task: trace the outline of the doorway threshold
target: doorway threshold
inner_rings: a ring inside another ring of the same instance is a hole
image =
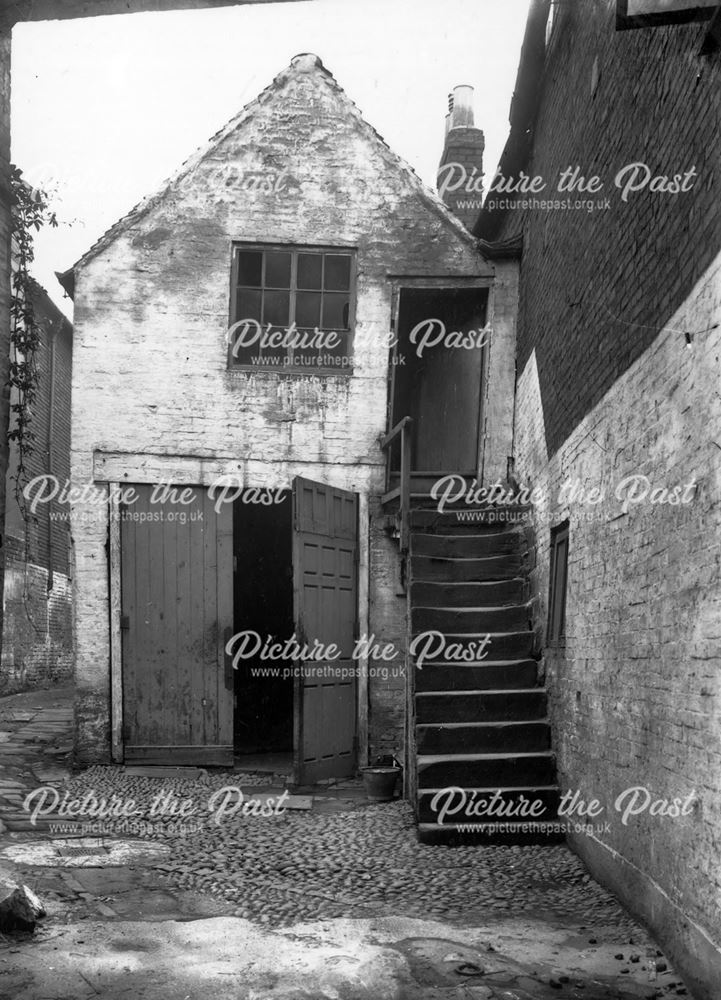
[[[234,757],[234,770],[246,773],[257,774],[264,774],[284,776],[291,776],[293,772],[293,754],[291,750],[286,752],[254,753],[236,753]]]

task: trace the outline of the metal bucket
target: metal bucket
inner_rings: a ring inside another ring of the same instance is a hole
[[[374,802],[385,802],[393,800],[398,777],[401,773],[401,768],[394,766],[384,766],[377,765],[360,768],[368,800]]]

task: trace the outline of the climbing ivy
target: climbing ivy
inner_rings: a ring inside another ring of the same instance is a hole
[[[17,466],[13,475],[15,496],[24,520],[28,523],[28,511],[23,492],[28,476],[28,463],[34,449],[35,436],[32,430],[32,411],[36,396],[38,380],[37,353],[41,343],[41,331],[35,317],[32,294],[34,281],[29,272],[34,259],[34,236],[45,225],[56,227],[58,223],[55,213],[50,210],[46,195],[23,180],[22,171],[14,165],[10,165],[11,232],[12,246],[12,282],[10,304],[10,362],[9,371],[10,409],[13,414],[7,436],[17,444]]]

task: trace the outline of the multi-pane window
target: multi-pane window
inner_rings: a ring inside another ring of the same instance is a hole
[[[565,639],[565,619],[568,561],[569,523],[566,521],[551,530],[550,563],[550,579],[549,610],[547,636],[547,645],[556,646],[563,643]]]
[[[330,250],[237,246],[234,251],[229,346],[229,367],[274,368],[278,370],[329,371],[346,374],[350,371],[351,341],[354,303],[353,298],[354,258],[352,253]]]

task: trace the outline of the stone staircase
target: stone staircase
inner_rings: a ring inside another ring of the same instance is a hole
[[[532,627],[525,520],[527,511],[519,507],[477,507],[438,513],[424,496],[412,497],[407,575],[414,686],[410,700],[415,747],[410,748],[409,788],[414,798],[420,838],[425,841],[540,842],[560,839],[557,815],[559,796],[541,666]]]

